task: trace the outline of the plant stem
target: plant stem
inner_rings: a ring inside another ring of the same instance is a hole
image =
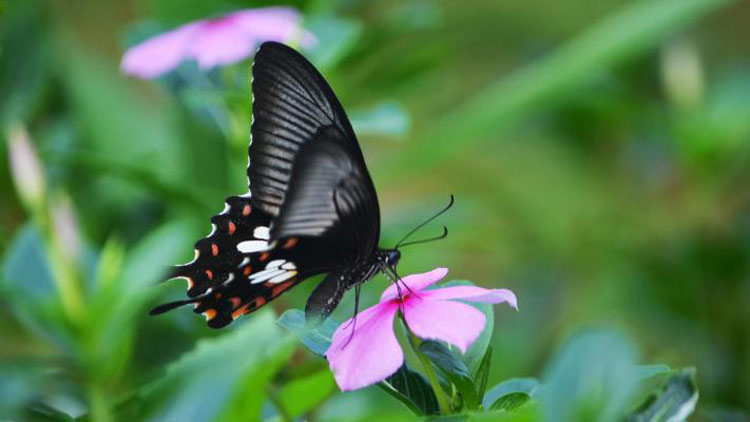
[[[435,394],[441,414],[445,415],[450,414],[451,407],[450,402],[438,380],[437,375],[429,359],[420,351],[419,347],[422,341],[407,329],[409,338],[409,343],[422,364],[423,370],[426,377]]]

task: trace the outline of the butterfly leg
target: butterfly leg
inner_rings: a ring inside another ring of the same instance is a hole
[[[356,327],[356,321],[358,313],[360,294],[361,284],[355,284],[355,297],[354,312],[353,316],[350,321],[347,325],[352,325],[351,333],[348,339],[344,345],[342,345],[341,350],[343,350],[349,343],[353,337]]]

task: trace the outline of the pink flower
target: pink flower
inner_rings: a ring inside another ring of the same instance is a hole
[[[445,341],[465,353],[470,345],[478,338],[486,323],[484,313],[471,306],[454,300],[495,304],[505,302],[517,310],[517,300],[512,291],[505,289],[486,289],[474,286],[456,286],[424,290],[441,279],[449,272],[446,268],[438,268],[430,272],[404,277],[403,282],[408,285],[412,292],[401,286],[402,301],[399,301],[396,284],[385,289],[378,304],[363,311],[357,315],[355,332],[352,336],[351,319],[341,324],[334,333],[332,342],[325,354],[337,383],[342,391],[358,389],[382,381],[399,369],[403,364],[404,356],[393,330],[393,322],[400,308],[410,331],[421,338]]]
[[[124,73],[143,78],[154,78],[178,66],[181,61],[188,59],[196,60],[200,68],[207,69],[219,65],[231,64],[249,57],[253,52],[257,44],[266,41],[288,42],[298,40],[304,45],[311,45],[315,40],[312,34],[301,28],[301,17],[295,9],[286,7],[267,7],[269,8],[243,10],[231,13],[218,18],[195,21],[149,39],[128,49],[123,57],[121,67]]]

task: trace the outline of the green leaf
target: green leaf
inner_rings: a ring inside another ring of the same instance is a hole
[[[420,351],[427,356],[440,373],[455,386],[467,409],[474,410],[478,408],[480,401],[474,385],[474,380],[467,366],[444,345],[441,343],[433,341],[424,341],[420,346]]]
[[[634,369],[635,353],[631,344],[620,333],[602,330],[583,331],[568,341],[552,360],[545,371],[544,383],[538,394],[538,398],[542,404],[547,418],[562,422],[588,420],[615,420],[623,415],[631,395],[637,385],[637,375]]]
[[[671,377],[679,372],[666,365],[639,365],[634,368],[635,374],[639,381],[636,388],[629,398],[629,404],[626,408],[632,413],[646,402],[649,398],[653,396],[655,392],[663,388]]]
[[[493,350],[492,346],[489,346],[476,372],[474,377],[476,385],[477,393],[478,397],[484,397],[484,396],[488,382],[490,366],[491,366],[491,359]]]
[[[282,387],[279,393],[280,403],[289,417],[296,418],[304,415],[325,401],[331,395],[337,391],[337,387],[329,369],[326,368],[312,374],[289,381]]]
[[[73,422],[76,420],[69,415],[61,411],[43,403],[36,403],[26,408],[22,420],[26,422]]]
[[[491,405],[490,408],[492,410],[499,410],[512,411],[520,407],[526,403],[531,400],[531,396],[526,393],[516,392],[502,396]]]
[[[128,414],[118,414],[118,420],[157,420],[166,422],[192,420],[259,420],[261,407],[266,398],[265,387],[274,373],[290,355],[294,345],[293,338],[285,335],[275,322],[275,317],[271,311],[261,311],[219,337],[200,340],[195,348],[170,365],[162,378],[140,389],[138,399],[129,401],[122,410]]]
[[[305,346],[313,353],[319,356],[323,356],[330,345],[333,334],[339,324],[330,318],[327,319],[317,327],[306,327],[306,321],[304,311],[296,309],[290,309],[283,313],[277,321],[283,327],[293,334],[298,335]]]
[[[685,369],[671,375],[661,387],[657,389],[642,403],[640,407],[625,418],[625,422],[676,422],[683,421],[692,414],[699,397],[698,389],[694,381],[694,369]]]
[[[378,384],[379,387],[404,404],[417,415],[429,415],[438,414],[440,409],[434,392],[425,378],[420,374],[411,370],[404,364],[399,370],[384,381]]]
[[[534,396],[540,385],[539,381],[534,378],[512,378],[496,385],[489,390],[483,397],[482,404],[485,409],[491,409],[497,402],[501,401],[504,397],[516,394],[522,394],[527,396],[530,398]]]

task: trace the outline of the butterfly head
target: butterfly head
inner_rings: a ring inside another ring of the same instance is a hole
[[[389,250],[386,250],[385,257],[385,264],[390,267],[395,267],[398,263],[401,257],[401,252],[397,249],[393,249]]]

